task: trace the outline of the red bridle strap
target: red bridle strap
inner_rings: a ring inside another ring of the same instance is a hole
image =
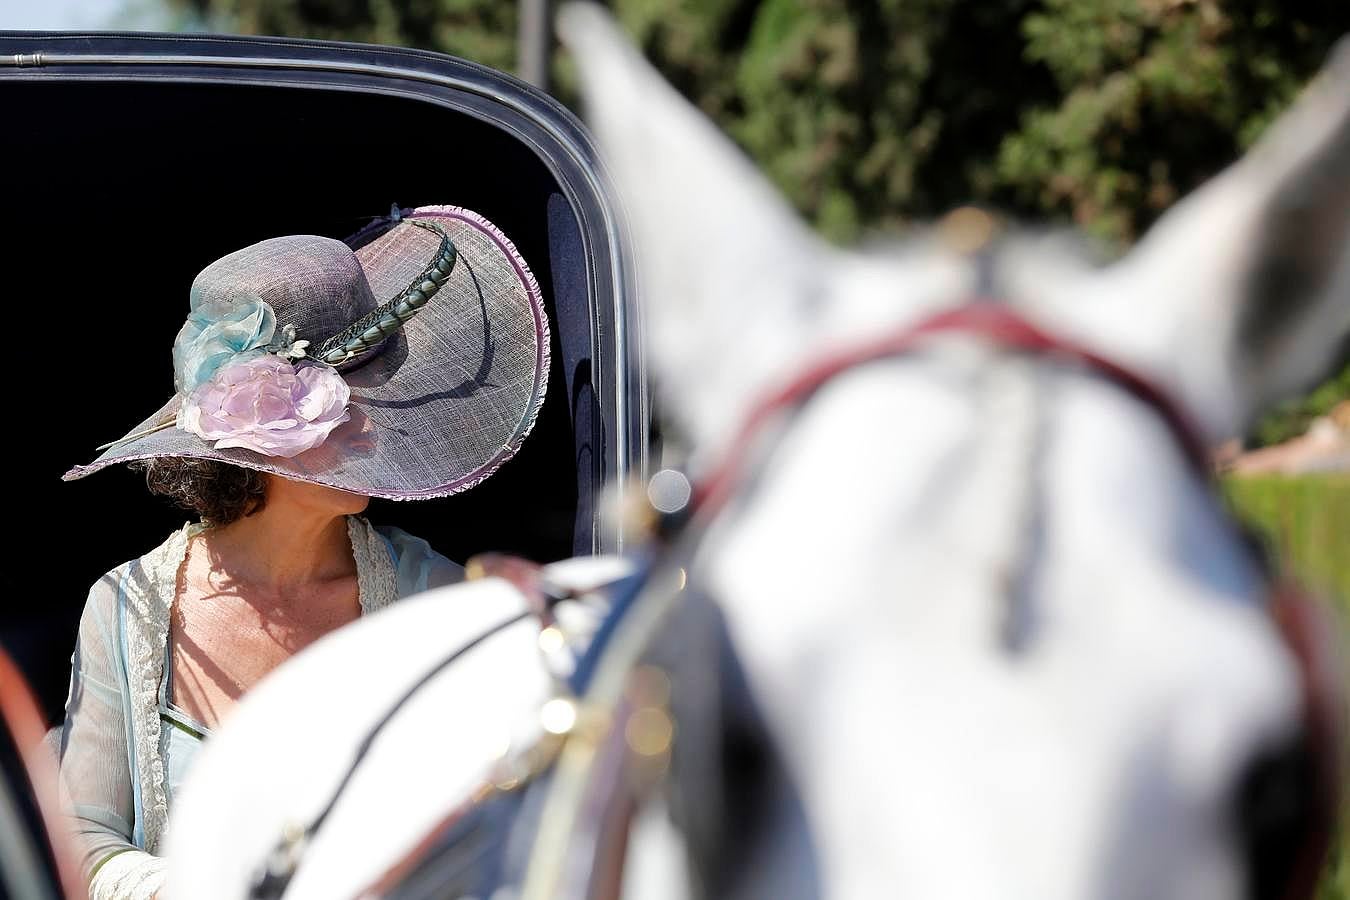
[[[1189,418],[1167,394],[1147,378],[1073,340],[1048,332],[1010,309],[995,302],[977,299],[958,307],[944,310],[905,328],[821,359],[755,405],[720,464],[696,487],[691,508],[694,514],[707,518],[726,499],[744,461],[763,427],[782,411],[799,405],[831,379],[860,365],[909,353],[934,336],[963,335],[981,339],[996,346],[1078,365],[1113,382],[1154,410],[1165,422],[1194,470],[1204,478],[1209,471],[1209,454],[1205,443]]]

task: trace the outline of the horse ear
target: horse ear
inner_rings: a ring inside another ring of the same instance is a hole
[[[1340,44],[1326,68],[1288,113],[1276,122],[1246,156],[1164,216],[1132,253],[1106,273],[1117,299],[1115,325],[1138,340],[1151,331],[1144,351],[1174,389],[1179,390],[1213,439],[1242,432],[1261,411],[1324,376],[1345,354],[1350,333],[1350,38]],[[1163,323],[1160,331],[1131,318]]]
[[[597,5],[576,3],[563,7],[558,19],[559,33],[579,66],[588,120],[600,144],[602,158],[622,200],[636,248],[647,348],[666,407],[691,441],[700,446],[720,442],[752,395],[809,345],[813,292],[821,291],[830,250],[811,233],[741,152],[663,80]]]

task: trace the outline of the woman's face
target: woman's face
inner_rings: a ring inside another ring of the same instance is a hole
[[[308,512],[338,516],[358,514],[364,511],[370,502],[368,497],[321,485],[284,478],[270,473],[265,475],[266,507],[290,508],[296,512]]]

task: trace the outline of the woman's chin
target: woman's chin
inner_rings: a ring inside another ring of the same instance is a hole
[[[267,478],[267,503],[290,503],[313,509],[321,509],[336,515],[355,515],[366,511],[371,499],[367,496],[323,485],[289,479],[269,474]]]

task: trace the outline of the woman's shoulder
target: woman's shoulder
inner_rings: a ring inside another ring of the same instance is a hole
[[[462,566],[436,551],[428,541],[395,526],[385,525],[373,525],[374,529],[387,543],[399,576],[400,587],[399,594],[403,596],[458,582],[464,580],[464,570]]]
[[[424,539],[396,526],[371,523],[374,530],[386,540],[397,553],[415,553],[422,554],[435,553],[429,542]]]
[[[170,567],[177,569],[173,559],[178,556],[181,563],[181,552],[190,538],[202,526],[187,522],[183,527],[173,532],[159,544],[142,555],[125,561],[104,573],[91,587],[89,593],[89,602],[104,604],[115,601],[128,583],[147,586],[161,579],[161,570]]]

